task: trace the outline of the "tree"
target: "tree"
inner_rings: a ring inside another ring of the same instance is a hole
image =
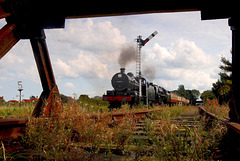
[[[208,99],[212,100],[212,99],[216,98],[215,94],[210,90],[207,90],[203,92],[200,97],[203,101],[206,101]]]
[[[196,104],[196,100],[199,98],[200,94],[199,90],[194,89],[192,90],[191,91],[191,99],[189,99],[193,102],[190,104],[195,105]]]
[[[177,93],[179,96],[186,97],[186,91],[184,85],[179,85],[178,88]]]
[[[199,98],[200,94],[200,93],[199,91],[195,89],[191,90],[185,90],[185,89],[184,85],[179,85],[178,88],[178,90],[172,91],[178,95],[183,97],[189,100],[190,102],[190,104],[194,105],[196,104],[196,100]]]
[[[0,99],[0,105],[4,105],[5,104],[5,100],[4,99]]]
[[[223,64],[218,67],[225,72],[229,73],[228,72],[230,73],[230,76],[227,78],[231,79],[232,77],[232,73],[231,75],[232,69],[232,62],[231,64],[230,60],[228,60],[224,57],[221,57],[221,61]]]
[[[219,78],[217,82],[212,84],[213,85],[212,90],[212,91],[218,99],[219,103],[219,104],[223,104],[228,102],[230,100],[229,93],[231,88],[232,82],[232,63],[224,57],[221,58],[222,65],[219,66],[219,68],[224,72],[220,72],[219,74],[220,78],[220,81]],[[227,74],[228,73],[230,74]]]
[[[84,101],[89,100],[90,100],[89,96],[85,94],[83,94],[79,96],[79,100],[86,100]]]
[[[69,97],[62,94],[60,95],[61,97],[61,99],[63,103],[67,103],[69,98]]]

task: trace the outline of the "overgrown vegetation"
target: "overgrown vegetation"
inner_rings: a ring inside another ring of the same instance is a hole
[[[80,107],[86,108],[89,111],[101,111],[99,112],[104,111],[108,111],[108,109],[109,103],[106,101],[102,101],[102,99],[94,98],[89,98],[88,95],[80,95],[78,101],[77,99],[78,103],[79,101]]]
[[[23,106],[19,107],[19,104],[8,104],[6,103],[0,106],[0,116],[5,118],[9,117],[20,118],[26,118],[30,116],[31,116],[33,110],[35,105],[34,103],[26,103],[21,105]]]
[[[189,102],[191,105],[195,105],[196,104],[196,100],[199,98],[200,94],[200,93],[199,91],[195,89],[191,90],[186,90],[184,86],[185,85],[179,85],[177,90],[171,91],[173,92],[180,96],[181,96],[189,100]]]
[[[201,96],[201,99],[204,100],[208,99],[213,100],[211,99],[217,98],[218,101],[220,105],[223,105],[229,102],[231,94],[230,96],[230,94],[232,83],[232,62],[224,57],[221,57],[221,63],[222,63],[219,67],[221,70],[220,74],[219,72],[220,79],[216,80],[218,81],[212,84],[212,89],[210,90],[204,91]]]
[[[225,118],[229,117],[229,112],[230,110],[228,105],[226,104],[221,105],[211,104],[206,104],[204,107],[204,109],[208,110],[207,111],[212,113],[222,118],[226,117]]]
[[[143,122],[144,126],[143,130],[144,134],[136,133],[136,120],[131,114],[132,110],[140,110],[138,109],[132,109],[126,105],[119,111],[129,113],[130,114],[118,123],[113,122],[111,117],[100,117],[97,119],[89,119],[91,111],[95,108],[103,109],[101,105],[97,106],[95,102],[87,102],[88,98],[81,98],[76,102],[69,104],[65,104],[64,109],[58,119],[54,118],[47,119],[30,117],[26,131],[22,139],[22,143],[28,153],[21,156],[29,160],[212,160],[214,148],[218,145],[221,138],[226,131],[225,127],[217,122],[215,122],[210,130],[206,131],[203,126],[195,127],[191,128],[172,124],[172,119],[178,117],[183,113],[192,113],[197,112],[196,107],[191,107],[185,106],[181,107],[177,106],[169,107],[155,107],[153,113],[149,115]],[[79,103],[79,100],[95,106],[86,108]],[[97,110],[102,116],[109,112],[105,110]],[[8,159],[15,155],[7,154]],[[2,159],[2,152],[0,148],[0,159]],[[140,109],[146,107],[139,107]]]

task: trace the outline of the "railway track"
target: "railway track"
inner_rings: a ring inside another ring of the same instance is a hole
[[[174,139],[180,139],[187,138],[185,142],[192,142],[191,138],[186,135],[190,135],[188,132],[192,129],[203,129],[206,124],[201,121],[202,117],[199,113],[197,107],[193,110],[189,111],[181,113],[181,114],[171,118],[170,120],[163,120],[160,118],[155,118],[151,115],[155,113],[154,111],[150,111],[140,115],[137,118],[133,128],[132,134],[129,138],[127,145],[125,145],[128,150],[124,152],[125,154],[120,150],[119,150],[117,146],[112,146],[111,152],[117,156],[121,155],[123,159],[127,157],[133,159],[141,160],[144,155],[145,158],[153,159],[152,157],[160,150],[158,149],[161,145],[159,147],[154,143],[159,142],[159,145],[163,143],[162,141],[168,137],[162,136],[158,137],[159,133],[159,129],[163,130],[165,128],[170,128],[165,131],[167,136],[168,135]],[[173,148],[172,151],[168,151],[169,154],[166,154],[166,156],[172,156],[171,160],[172,159],[179,157],[183,158],[188,155],[182,151],[178,151],[182,154],[177,155]],[[117,114],[113,119],[118,122],[123,119],[123,115]],[[106,152],[107,150],[104,146],[100,148],[102,152]],[[218,156],[213,156],[219,159],[220,158],[219,147],[218,149]],[[165,142],[172,141],[174,145],[175,141],[171,139]],[[92,149],[89,147],[86,148],[89,152]]]
[[[125,116],[129,116],[134,119],[134,123],[131,134],[123,147],[119,148],[119,146],[112,144],[110,149],[104,145],[99,148],[99,152],[104,153],[109,153],[109,149],[115,158],[124,158],[129,157],[133,159],[138,159],[143,156],[150,157],[150,158],[158,152],[161,151],[160,148],[164,149],[164,148],[155,144],[157,142],[163,144],[162,140],[166,139],[166,142],[172,142],[173,144],[178,143],[170,138],[184,140],[185,137],[188,144],[184,146],[188,146],[189,143],[194,141],[192,137],[189,132],[192,129],[204,129],[207,124],[201,121],[202,118],[208,117],[212,120],[219,120],[220,118],[215,118],[215,115],[211,114],[201,108],[192,108],[193,110],[186,111],[178,115],[174,116],[167,120],[164,120],[160,117],[156,117],[163,110],[148,110],[135,112],[121,113],[113,113],[101,115],[92,114],[88,118],[97,120],[106,118],[110,116],[112,118],[114,126],[121,123],[122,120],[124,120]],[[5,131],[0,133],[2,135],[4,134],[6,137],[5,139],[9,139],[7,137],[14,138],[21,136],[21,135],[25,128],[28,121],[28,119],[0,119],[0,130]],[[229,157],[230,152],[222,148],[227,144],[222,143],[219,147],[215,147],[213,159],[223,159]],[[83,149],[87,152],[91,152],[93,150],[91,146],[76,143],[72,147]],[[190,155],[180,150],[179,156],[184,157]],[[168,151],[166,156],[172,156],[176,155],[176,151],[174,152]],[[224,123],[228,123],[227,119],[226,119],[220,122]],[[229,127],[235,125],[230,123]],[[14,152],[14,147],[11,146],[11,148]],[[165,136],[161,134],[159,133],[165,133]],[[165,137],[169,134],[169,138]],[[235,149],[239,149],[236,146]],[[13,140],[15,143],[17,142]],[[11,140],[9,144],[11,144]]]

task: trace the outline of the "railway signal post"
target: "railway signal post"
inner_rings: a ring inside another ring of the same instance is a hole
[[[19,107],[21,107],[21,98],[24,97],[21,92],[23,91],[22,82],[23,81],[18,81],[18,87],[19,95],[16,96],[19,97]]]
[[[142,94],[142,84],[141,77],[142,79],[141,68],[141,49],[144,45],[145,47],[145,44],[155,36],[159,33],[156,31],[152,33],[149,37],[144,40],[143,40],[141,35],[138,36],[135,40],[136,43],[137,41],[137,48],[136,63],[136,75],[139,79],[139,101],[141,100]]]

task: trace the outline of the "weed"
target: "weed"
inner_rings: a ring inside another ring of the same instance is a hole
[[[149,115],[143,122],[144,126],[143,130],[145,134],[136,136],[134,130],[136,122],[131,113],[140,109],[146,109],[147,107],[131,108],[127,105],[123,105],[123,109],[115,109],[114,112],[121,112],[130,113],[120,123],[113,123],[111,117],[100,117],[97,119],[90,119],[91,112],[94,108],[101,109],[105,106],[96,106],[85,108],[80,102],[74,102],[71,104],[65,104],[63,109],[57,119],[53,117],[47,119],[43,118],[32,118],[27,111],[14,113],[13,111],[17,111],[16,107],[0,107],[0,111],[6,116],[8,111],[12,114],[20,115],[29,117],[29,121],[22,142],[28,152],[28,160],[100,160],[105,157],[109,160],[114,159],[114,153],[122,156],[126,158],[138,160],[211,160],[213,151],[218,144],[222,137],[226,132],[226,127],[217,122],[213,122],[212,128],[207,131],[202,126],[190,128],[183,126],[178,126],[171,123],[172,119],[184,113],[193,113],[198,110],[196,107],[176,106],[170,107],[166,106],[156,107],[153,108],[153,113]],[[109,113],[108,110],[95,110],[95,113],[103,115]],[[26,109],[32,109],[32,107],[26,106]],[[87,104],[94,104],[85,102]]]
[[[212,113],[220,117],[225,118],[223,117],[228,117],[229,115],[229,110],[230,110],[228,105],[226,104],[220,105],[212,104],[208,104],[203,107],[203,108],[207,110],[207,111]]]

